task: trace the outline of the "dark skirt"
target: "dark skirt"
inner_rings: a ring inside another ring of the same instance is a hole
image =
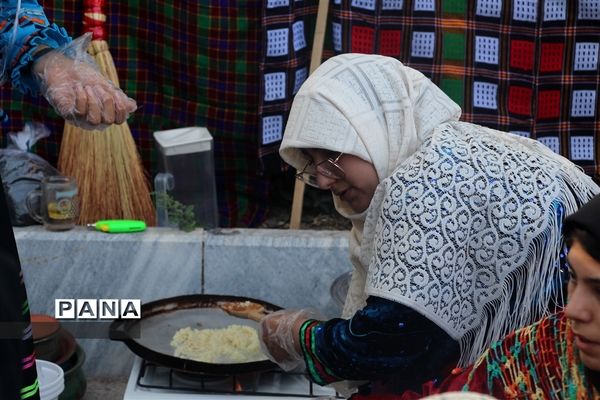
[[[9,216],[3,185],[0,183],[0,356],[0,399],[6,400],[17,399],[39,400],[39,391],[31,331],[29,307],[13,231]]]

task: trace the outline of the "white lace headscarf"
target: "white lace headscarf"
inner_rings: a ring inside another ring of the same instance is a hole
[[[375,55],[343,54],[329,59],[310,75],[295,97],[291,110],[280,149],[280,154],[285,161],[296,169],[302,169],[308,161],[301,148],[317,148],[354,155],[373,164],[380,181],[389,176],[402,163],[419,148],[425,137],[439,124],[451,120],[458,120],[461,109],[424,75],[393,58]],[[352,221],[353,227],[350,236],[351,260],[355,268],[342,316],[348,317],[363,306],[366,299],[364,288],[367,266],[360,262],[360,244],[362,240],[363,223],[368,210],[360,214],[356,214],[334,194],[334,202],[338,212]]]
[[[549,304],[559,293],[550,289],[556,282],[562,240],[561,229],[563,219],[600,190],[578,167],[536,141],[458,121],[460,109],[427,78],[393,59],[379,56],[348,54],[332,58],[321,66],[303,85],[294,101],[280,150],[283,160],[300,170],[307,163],[301,148],[318,148],[355,155],[375,165],[380,182],[367,211],[357,216],[338,198],[334,197],[337,210],[353,221],[350,244],[351,256],[355,268],[344,310],[344,317],[350,317],[372,295],[407,305],[433,321],[461,344],[461,365],[474,361],[489,344],[515,329],[531,323],[549,311]]]

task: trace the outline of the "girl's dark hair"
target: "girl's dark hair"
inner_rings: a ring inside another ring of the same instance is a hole
[[[579,226],[570,224],[565,227],[564,231],[565,243],[569,249],[573,244],[576,241],[581,244],[585,251],[597,261],[600,262],[600,243],[590,232]]]

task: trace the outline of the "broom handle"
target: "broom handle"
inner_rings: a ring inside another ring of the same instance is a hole
[[[108,50],[107,35],[108,31],[105,24],[107,18],[105,10],[105,0],[84,0],[84,10],[83,8],[84,17],[83,22],[84,32],[92,32],[92,40],[88,49],[88,53],[94,57],[96,61],[100,66],[103,74],[112,81],[115,86],[119,88],[119,81],[113,59]]]
[[[83,19],[84,32],[92,32],[92,40],[107,40],[107,31],[105,27],[106,18],[105,7],[105,0],[84,0],[84,21]]]

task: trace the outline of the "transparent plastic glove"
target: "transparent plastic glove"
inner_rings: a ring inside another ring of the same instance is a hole
[[[75,125],[87,129],[103,129],[113,124],[122,124],[137,107],[136,102],[127,96],[108,79],[102,75],[93,59],[86,51],[91,40],[91,34],[88,33],[59,48],[55,49],[40,57],[32,66],[33,75],[39,81],[42,94],[61,117]]]
[[[272,361],[279,365],[283,370],[287,371],[296,370],[304,366],[304,362],[299,341],[299,332],[301,324],[309,319],[323,319],[313,310],[301,309],[303,310],[284,310],[269,314],[260,321],[259,330],[259,336],[261,340],[261,347],[264,354]]]

